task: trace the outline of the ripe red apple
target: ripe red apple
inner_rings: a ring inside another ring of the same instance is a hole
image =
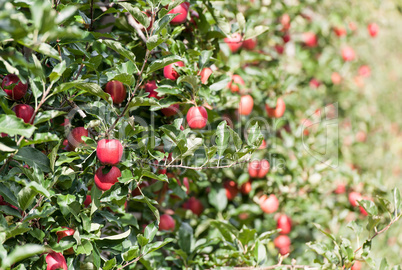
[[[360,270],[361,268],[361,262],[359,261],[355,261],[351,269],[352,270]]]
[[[255,49],[256,45],[257,47],[257,42],[256,38],[251,38],[253,39],[248,39],[243,41],[242,47],[247,50],[251,50]]]
[[[345,183],[340,183],[336,186],[338,187],[334,190],[334,193],[338,194],[342,194],[346,192],[346,187]]]
[[[187,18],[188,11],[189,7],[189,3],[185,2],[183,3],[182,3],[167,13],[171,14],[175,14],[178,13],[178,15],[171,20],[170,23],[171,25],[180,24],[186,22]]]
[[[321,83],[317,79],[313,78],[312,78],[309,83],[310,88],[315,89],[319,87]]]
[[[179,73],[175,70],[174,66],[183,67],[185,66],[184,63],[185,62],[179,61],[168,65],[164,67],[163,74],[164,72],[164,77],[171,80],[178,80],[176,79],[180,76]]]
[[[358,201],[362,199],[362,195],[360,193],[356,192],[350,192],[348,197],[350,204],[354,207],[356,207],[358,205]]]
[[[358,72],[360,76],[365,77],[370,77],[371,73],[370,67],[366,65],[362,65],[361,67],[360,65]]]
[[[121,173],[120,169],[114,166],[110,168],[110,170],[104,174],[103,170],[106,166],[102,166],[97,169],[95,174],[94,181],[99,190],[105,191],[108,190],[117,182],[118,182],[118,177],[121,177]]]
[[[292,222],[290,218],[286,215],[282,214],[283,215],[280,215],[277,221],[277,229],[281,229],[280,234],[289,234],[291,230],[292,226]]]
[[[198,215],[198,216],[203,212],[204,208],[201,202],[202,201],[200,201],[194,197],[190,197],[188,201],[183,204],[183,208],[191,210],[194,214]]]
[[[34,120],[35,117],[32,117],[34,113],[34,109],[30,105],[24,104],[17,104],[13,109],[17,117],[21,118],[25,123],[28,123],[33,124]]]
[[[309,127],[312,127],[310,126],[314,124],[308,119],[302,119],[301,122],[301,126],[303,133],[304,136],[308,136],[310,132]]]
[[[259,148],[260,149],[265,149],[266,147],[266,142],[263,138],[263,140]]]
[[[98,142],[96,152],[98,158],[101,163],[107,165],[113,165],[118,164],[121,160],[123,153],[123,147],[120,141],[116,139],[103,139]]]
[[[171,216],[167,214],[164,214],[160,216],[160,219],[159,230],[174,231],[175,225],[175,221]]]
[[[240,190],[242,194],[246,195],[250,193],[252,190],[252,186],[251,181],[249,181],[243,184],[242,185]]]
[[[353,49],[354,48],[348,47],[344,47],[341,52],[342,54],[342,58],[343,56],[344,61],[351,61],[355,59],[355,53]]]
[[[306,32],[302,34],[302,39],[306,46],[309,47],[316,47],[317,45],[317,38],[315,33],[311,32]]]
[[[282,26],[282,31],[287,31],[290,27],[290,18],[289,14],[286,13],[282,15],[280,19],[280,22]]]
[[[212,73],[212,70],[208,67],[204,68],[203,68],[201,72],[199,74],[201,77],[201,82],[202,84],[206,84],[208,80],[208,79]]]
[[[179,104],[173,104],[166,108],[161,109],[161,112],[167,117],[169,117],[175,115],[179,112]]]
[[[76,127],[71,131],[67,137],[67,138],[70,148],[71,149],[73,150],[84,142],[82,138],[82,136],[84,136],[88,137],[89,135],[88,130],[83,127]]]
[[[278,248],[281,255],[284,255],[290,252],[290,248],[291,242],[290,238],[286,235],[280,235],[274,239],[274,246]]]
[[[238,194],[238,190],[237,185],[234,181],[225,181],[224,183],[224,187],[226,191],[226,195],[228,199],[229,200],[233,200],[236,196]]]
[[[357,30],[357,26],[355,22],[352,21],[348,23],[349,29],[352,31],[356,31]]]
[[[342,78],[338,72],[333,72],[331,76],[332,83],[335,85],[337,85],[341,83],[342,79]]]
[[[119,104],[123,102],[126,98],[126,89],[124,85],[119,81],[110,81],[106,84],[105,91],[105,92],[109,94],[110,95],[112,99],[114,104]]]
[[[8,74],[8,75],[4,77],[1,87],[6,93],[9,97],[15,100],[19,100],[24,97],[26,93],[28,88],[28,84],[23,84],[20,80],[18,76],[13,74]],[[15,84],[13,88],[11,89],[6,89],[7,85],[8,86],[12,84]]]
[[[372,37],[376,37],[378,33],[379,29],[379,26],[375,23],[370,23],[367,27],[369,33]]]
[[[240,87],[245,85],[245,83],[241,76],[236,74],[235,73],[232,77],[232,80],[228,83],[227,87],[233,92],[238,92],[240,89]]]
[[[269,196],[265,195],[261,196],[259,200],[260,206],[263,212],[268,213],[273,213],[277,211],[279,207],[279,202],[277,198],[274,194],[272,194]]]
[[[267,104],[265,106],[267,113],[269,117],[279,118],[282,117],[285,111],[286,107],[286,105],[282,98],[278,98],[277,101],[276,107],[274,108],[269,107]]]
[[[132,192],[132,196],[135,197],[133,196],[137,196],[141,195],[140,189],[143,190],[141,189],[145,188],[149,186],[149,183],[145,181],[141,182]]]
[[[145,92],[147,92],[149,93],[148,97],[150,98],[153,97],[159,100],[162,97],[158,97],[158,93],[154,90],[158,88],[155,80],[153,80],[148,82],[145,85]]]
[[[239,108],[238,111],[240,115],[248,115],[252,112],[254,103],[253,98],[249,95],[245,95],[240,98]]]
[[[75,232],[75,230],[71,228],[64,226],[62,226],[63,229],[67,229],[68,230],[58,231],[56,232],[57,238],[58,236],[58,241],[56,242],[58,242],[63,238],[68,236],[72,236]]]
[[[46,270],[55,270],[59,269],[68,270],[67,264],[65,259],[62,253],[50,252],[52,253],[47,254],[46,256],[46,260],[47,266]]]
[[[367,136],[365,132],[363,131],[358,131],[356,134],[356,140],[359,142],[365,142],[367,138]]]
[[[248,171],[251,178],[264,178],[267,174],[269,172],[270,166],[269,162],[267,160],[263,159],[264,160],[254,160],[249,163],[248,167]]]
[[[186,194],[189,194],[190,192],[190,188],[189,179],[186,177],[184,177],[183,180],[183,184],[186,188]],[[177,181],[181,187],[182,184],[180,180],[181,179],[177,179]]]
[[[206,109],[202,106],[198,106],[200,107],[191,107],[188,111],[186,118],[187,122],[188,123],[190,128],[195,129],[201,129],[205,127],[207,123],[208,119],[208,115]]]
[[[241,47],[243,43],[241,34],[237,33],[233,33],[231,36],[231,37],[224,38],[224,42],[228,45],[232,53],[234,53],[238,51]]]
[[[86,195],[86,198],[83,204],[84,204],[85,207],[88,207],[92,202],[91,195]]]
[[[285,44],[289,42],[291,39],[291,37],[289,33],[285,33],[282,37],[282,39]]]
[[[345,28],[343,27],[334,27],[334,29],[333,29],[335,33],[338,37],[341,37],[346,36],[347,32]]]

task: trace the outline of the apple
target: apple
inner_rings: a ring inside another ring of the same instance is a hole
[[[208,80],[208,79],[212,73],[212,70],[208,67],[204,68],[203,68],[201,72],[199,74],[201,77],[201,82],[202,84],[206,84]]]
[[[140,189],[143,190],[141,189],[145,188],[149,186],[149,183],[145,181],[142,181],[132,192],[132,196],[137,196],[141,195]]]
[[[359,261],[355,261],[352,267],[351,266],[351,270],[360,270],[361,268],[361,262]]]
[[[243,184],[242,185],[240,189],[241,193],[245,195],[249,194],[251,192],[252,188],[252,186],[251,181],[249,181]]]
[[[278,54],[283,54],[284,50],[284,47],[281,45],[277,44],[276,46],[275,44],[275,50],[276,50]]]
[[[370,67],[366,65],[362,65],[361,67],[360,65],[358,72],[360,76],[365,77],[370,77],[371,73]]]
[[[226,191],[226,195],[228,200],[233,200],[236,196],[238,193],[238,189],[236,183],[233,181],[225,181],[224,183],[224,187]]]
[[[254,160],[249,163],[248,168],[249,176],[252,178],[264,178],[267,174],[269,172],[270,166],[269,162],[266,160],[264,159],[260,161],[258,160]]]
[[[277,211],[279,207],[279,202],[277,198],[274,194],[269,195],[271,196],[267,196],[265,195],[261,196],[259,200],[260,208],[261,208],[263,212],[268,213],[268,214],[273,213]]]
[[[306,46],[312,48],[317,46],[317,38],[315,33],[311,32],[306,32],[302,34],[302,39]]]
[[[243,43],[241,34],[237,33],[233,33],[231,36],[231,37],[224,38],[224,42],[228,45],[232,53],[234,53],[238,51],[241,47]]]
[[[334,191],[335,194],[342,194],[346,192],[346,187],[345,183],[339,183]]]
[[[372,37],[376,37],[378,33],[379,29],[379,26],[375,23],[370,23],[367,27],[369,33]]]
[[[351,21],[353,22],[349,22],[348,25],[350,30],[352,31],[356,31],[357,30],[357,26],[355,22]]]
[[[249,95],[245,95],[240,98],[239,108],[238,110],[240,115],[248,115],[252,112],[254,103],[253,98]]]
[[[206,109],[202,106],[198,106],[200,107],[192,107],[188,110],[186,118],[188,124],[190,128],[195,129],[201,129],[205,127],[207,123],[208,119],[208,115]]]
[[[349,201],[352,206],[355,207],[359,204],[357,202],[362,199],[362,195],[360,193],[356,192],[350,192],[348,196]]]
[[[251,50],[255,49],[256,45],[257,47],[257,42],[256,38],[251,38],[253,39],[248,39],[243,41],[242,47],[247,50]]]
[[[286,216],[288,215],[283,214],[281,215],[280,215],[277,221],[277,229],[281,229],[280,234],[289,234],[291,230],[292,226],[292,222],[290,218],[290,217]]]
[[[119,104],[123,102],[126,98],[126,94],[127,95],[125,86],[119,81],[114,81],[112,80],[107,83],[104,91],[110,95],[112,99],[114,104]]]
[[[290,252],[290,248],[291,242],[290,238],[286,235],[280,235],[274,239],[274,246],[278,248],[281,255],[284,255]]]
[[[280,22],[282,26],[282,31],[287,31],[290,27],[290,18],[289,14],[286,14],[286,13],[282,15],[280,19]]]
[[[261,144],[258,149],[265,149],[266,147],[266,141],[263,139]]]
[[[269,117],[279,118],[282,117],[285,111],[286,107],[286,105],[282,98],[278,98],[277,101],[276,107],[274,108],[268,107],[270,106],[266,104],[265,106],[267,113]]]
[[[171,20],[170,23],[170,24],[174,25],[179,24],[186,22],[189,8],[189,3],[185,2],[184,2],[174,8],[170,11],[169,10],[168,14],[177,14],[178,12],[178,15]]]
[[[360,205],[359,204],[359,209],[361,213],[365,216],[368,216],[368,214],[366,210]],[[367,197],[363,197],[362,200],[372,200],[372,199]]]
[[[75,232],[75,230],[71,228],[64,226],[62,226],[63,229],[67,229],[68,230],[57,231],[56,234],[58,238],[58,239],[57,243],[58,242],[63,238],[68,236],[72,236]]]
[[[98,142],[96,152],[98,158],[101,163],[105,165],[113,165],[118,164],[121,160],[123,153],[123,147],[120,141],[116,139],[103,139]]]
[[[308,136],[310,132],[308,128],[314,124],[308,119],[302,119],[301,122],[301,126],[303,133],[304,136]]]
[[[172,80],[178,80],[176,79],[180,76],[178,72],[175,70],[174,66],[183,67],[185,66],[184,62],[180,61],[173,63],[168,65],[164,67],[163,72],[165,78]]]
[[[47,254],[45,259],[47,264],[47,266],[46,270],[55,270],[59,269],[68,270],[67,264],[65,259],[62,253],[50,252],[52,253]]]
[[[164,214],[160,216],[160,219],[159,230],[172,231],[174,231],[175,225],[175,221],[171,216],[167,214]]]
[[[199,200],[194,197],[190,197],[188,201],[183,204],[183,208],[191,210],[194,214],[198,215],[198,216],[203,212],[204,208],[202,204]]]
[[[335,85],[337,85],[341,83],[342,79],[341,75],[337,72],[333,72],[331,76],[332,83]]]
[[[190,188],[189,179],[186,177],[184,177],[183,180],[183,184],[186,188],[186,194],[189,194],[190,192]],[[177,180],[180,186],[181,184],[182,186],[180,179],[177,179]]]
[[[92,202],[91,195],[86,195],[86,198],[83,204],[84,204],[85,207],[88,207]]]
[[[310,88],[315,89],[319,87],[321,83],[317,79],[313,78],[312,78],[309,83]]]
[[[334,27],[333,29],[335,33],[338,37],[341,37],[346,36],[347,32],[345,28],[343,27]]]
[[[167,117],[169,117],[177,114],[178,111],[179,113],[179,104],[173,104],[166,108],[161,109],[161,112]]]
[[[69,148],[73,150],[79,146],[84,142],[82,138],[82,136],[84,136],[88,137],[89,135],[88,130],[83,127],[76,127],[71,131],[67,137]]]
[[[245,85],[245,83],[241,76],[236,74],[235,73],[232,77],[232,80],[228,83],[227,87],[233,92],[238,92],[240,89],[240,87]]]
[[[28,88],[28,84],[23,84],[20,80],[18,76],[13,74],[9,74],[4,77],[4,78],[1,85],[2,88],[6,93],[9,97],[15,100],[19,100],[24,97],[26,93]],[[16,84],[10,89],[6,89],[10,84]]]
[[[356,140],[359,142],[365,142],[367,138],[367,136],[365,132],[363,131],[358,131],[356,134]]]
[[[282,37],[282,39],[285,44],[289,42],[291,39],[290,34],[289,33],[285,33]]]
[[[30,105],[24,104],[17,104],[13,109],[17,117],[21,118],[25,123],[28,123],[33,124],[35,116],[34,115],[34,109]]]
[[[97,169],[95,174],[94,181],[99,190],[105,191],[108,190],[117,182],[118,182],[118,178],[121,177],[121,173],[120,169],[114,166],[110,168],[110,170],[104,174],[103,170],[105,169],[105,166],[102,166]]]
[[[159,100],[162,97],[158,97],[158,93],[154,90],[158,88],[155,80],[153,80],[148,82],[145,85],[145,92],[147,92],[149,93],[148,97],[150,98],[153,97]]]
[[[355,53],[353,49],[354,48],[352,48],[348,46],[346,47],[344,47],[341,52],[342,54],[342,58],[343,56],[344,61],[351,61],[355,59]]]

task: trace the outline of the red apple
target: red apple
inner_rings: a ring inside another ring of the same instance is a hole
[[[308,119],[302,119],[301,122],[301,126],[303,133],[304,136],[308,136],[310,132],[309,129],[309,128],[313,123]]]
[[[248,115],[252,112],[254,103],[253,98],[249,95],[245,95],[240,98],[239,108],[238,110],[240,115]]]
[[[257,42],[256,38],[251,38],[253,39],[248,39],[243,41],[242,47],[247,50],[251,50],[255,49],[256,45],[257,47]]]
[[[291,39],[291,37],[289,33],[285,33],[282,37],[282,39],[285,44],[289,42]]]
[[[104,174],[103,170],[106,166],[102,166],[97,169],[95,174],[94,181],[99,190],[105,191],[108,190],[117,182],[118,182],[118,178],[121,177],[121,173],[120,169],[114,166],[110,168],[110,170]]]
[[[346,192],[346,187],[345,183],[339,183],[334,191],[334,193],[338,194],[342,194]]]
[[[286,14],[286,13],[282,15],[280,19],[280,22],[282,26],[282,31],[287,31],[290,27],[290,18],[289,14]]]
[[[190,188],[189,179],[186,177],[184,177],[183,180],[183,184],[186,188],[186,194],[189,194],[190,192]],[[182,184],[180,180],[181,179],[177,179],[177,181],[181,187]]]
[[[75,148],[79,146],[84,142],[82,138],[82,136],[84,136],[88,137],[89,135],[88,130],[83,127],[76,127],[71,131],[67,137],[70,149],[74,150]]]
[[[132,192],[132,196],[137,196],[141,195],[140,189],[143,190],[141,189],[145,188],[149,186],[149,183],[145,181],[141,182]]]
[[[65,259],[62,253],[50,252],[52,253],[47,254],[46,256],[46,260],[47,266],[46,270],[55,270],[59,269],[68,270],[67,264]]]
[[[158,97],[158,93],[154,90],[158,88],[155,80],[153,80],[148,82],[145,85],[145,92],[147,92],[149,93],[148,97],[150,98],[153,97],[159,100],[162,97]]]
[[[195,214],[199,216],[203,211],[204,209],[202,204],[199,200],[194,197],[191,197],[187,202],[183,204],[183,208],[185,209],[189,209],[190,210]]]
[[[284,47],[281,45],[277,44],[276,46],[275,44],[275,50],[276,50],[278,54],[283,54],[284,50]]]
[[[232,80],[228,83],[227,87],[233,92],[238,92],[240,89],[240,87],[245,85],[245,83],[241,76],[236,74],[235,73],[232,77]]]
[[[169,117],[175,115],[179,112],[179,104],[173,104],[166,108],[161,109],[161,112],[167,117]]]
[[[202,84],[206,84],[208,80],[208,79],[212,73],[212,70],[208,67],[204,68],[203,68],[201,72],[199,74],[201,77],[201,82]]]
[[[109,94],[110,95],[112,99],[114,104],[119,104],[123,102],[126,98],[126,89],[124,85],[119,81],[110,81],[106,84],[105,91],[105,92]]]
[[[365,83],[364,84],[364,80],[362,76],[355,76],[354,78],[354,82],[356,85],[357,86],[360,88],[364,87]]]
[[[281,229],[280,234],[289,234],[291,230],[292,226],[292,222],[290,218],[286,215],[282,214],[283,215],[280,215],[277,221],[277,229]]]
[[[302,34],[302,37],[303,41],[307,47],[316,47],[317,45],[317,38],[315,33],[311,32],[306,32]]]
[[[179,61],[168,65],[164,67],[163,74],[164,72],[164,77],[171,80],[178,80],[176,79],[180,76],[179,73],[175,70],[174,66],[183,67],[185,66],[184,63],[185,62]]]
[[[342,79],[341,75],[339,73],[335,72],[333,72],[331,76],[332,83],[335,85],[337,85],[341,83]]]
[[[313,78],[312,78],[309,83],[310,88],[315,89],[319,87],[321,83],[317,79]]]
[[[175,221],[171,216],[167,214],[164,214],[160,216],[160,219],[159,230],[174,231],[175,225]]]
[[[333,29],[335,33],[338,37],[341,37],[346,36],[347,32],[345,28],[343,27],[334,27],[334,29]]]
[[[113,165],[118,164],[121,160],[123,153],[123,147],[120,141],[116,139],[103,139],[98,142],[96,152],[98,158],[101,163],[107,165]]]
[[[241,34],[237,33],[233,33],[231,36],[231,37],[224,38],[224,42],[228,45],[232,53],[234,53],[238,51],[241,47],[243,43]]]
[[[225,181],[224,183],[224,187],[226,191],[226,195],[228,199],[229,200],[233,200],[236,196],[238,193],[238,191],[236,183],[233,181]]]
[[[355,59],[355,53],[353,49],[354,48],[348,47],[344,47],[342,50],[342,56],[345,62],[346,61],[351,61]]]
[[[30,105],[24,104],[17,104],[13,109],[17,117],[21,118],[25,123],[28,123],[33,124],[35,116],[33,116],[34,114],[34,109]]]
[[[282,98],[278,98],[277,101],[276,107],[274,108],[269,107],[267,104],[265,106],[267,113],[269,117],[279,118],[282,117],[285,111],[286,107],[285,103]]]
[[[367,27],[369,33],[372,37],[376,37],[378,33],[379,29],[379,26],[375,23],[370,23]]]
[[[260,209],[261,208],[263,212],[268,213],[273,213],[277,211],[279,207],[279,202],[277,198],[274,194],[271,194],[271,195],[267,197],[266,195],[261,196],[259,201],[260,205]]]
[[[266,142],[263,138],[263,140],[259,148],[260,149],[265,149],[266,147]]]
[[[177,14],[178,12],[178,15],[171,20],[170,23],[171,25],[180,24],[186,22],[189,8],[189,3],[185,2],[183,3],[182,3],[167,13],[170,14]]]
[[[252,185],[250,181],[247,182],[243,184],[242,185],[240,190],[242,194],[246,195],[250,193],[252,190]]]
[[[360,193],[356,192],[350,192],[348,197],[350,204],[354,207],[355,207],[359,204],[357,202],[362,199],[362,195]]]
[[[286,235],[280,235],[274,239],[274,246],[278,248],[281,255],[284,255],[290,252],[290,248],[291,242],[290,238]]]
[[[260,161],[256,160],[251,161],[248,166],[248,171],[251,178],[264,178],[267,174],[269,172],[270,166],[269,162],[266,160],[264,159]]]
[[[63,238],[68,236],[72,236],[75,232],[75,230],[71,228],[65,226],[61,227],[68,230],[58,231],[56,232],[57,238],[58,236],[58,241],[56,242],[58,242]]]
[[[348,25],[350,30],[352,31],[356,31],[357,30],[357,26],[355,22],[351,21],[353,22],[349,22]]]
[[[367,136],[365,132],[363,131],[358,131],[356,134],[356,140],[359,142],[365,142],[367,138]]]
[[[20,80],[18,76],[13,74],[8,74],[8,75],[4,77],[1,87],[6,93],[9,97],[15,100],[19,100],[24,97],[26,93],[28,88],[28,84],[23,84]],[[7,85],[8,86],[12,84],[16,84],[10,89],[6,89]]]
[[[84,204],[85,207],[88,207],[92,202],[91,195],[86,195],[86,198],[83,204]]]
[[[208,115],[206,109],[202,106],[198,106],[200,107],[191,107],[188,111],[186,118],[190,128],[195,129],[201,129],[205,127],[207,123],[208,119]]]
[[[358,72],[360,76],[365,77],[370,77],[371,73],[370,67],[366,65],[362,65],[361,67],[360,65]]]
[[[361,268],[361,262],[359,261],[355,261],[351,269],[352,270],[360,270]]]

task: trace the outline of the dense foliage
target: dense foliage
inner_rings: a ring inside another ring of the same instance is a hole
[[[360,58],[353,45],[376,37],[381,29],[368,18],[353,15],[347,8],[335,11],[324,1],[229,1],[192,1],[174,0],[121,1],[43,0],[0,0],[0,75],[3,80],[0,101],[0,176],[0,269],[200,269],[232,267],[290,265],[309,266],[318,269],[390,269],[386,260],[374,261],[370,252],[372,243],[377,235],[386,231],[400,216],[401,203],[398,189],[384,190],[381,175],[373,175],[346,162],[349,148],[363,145],[372,126],[357,110],[358,104],[365,104],[363,92],[371,70]],[[356,129],[350,119],[361,124]]]

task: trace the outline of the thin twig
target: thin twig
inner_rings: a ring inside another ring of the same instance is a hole
[[[127,21],[136,31],[141,39],[146,43],[147,43],[147,40],[144,34],[141,30],[139,24],[138,24],[130,13],[126,12],[125,14],[127,17]]]
[[[121,267],[116,270],[120,270],[126,267],[127,266],[132,264],[136,262],[141,259],[144,255],[145,254],[142,254],[135,259],[130,262],[127,263]]]
[[[245,160],[243,161],[235,162],[231,164],[227,165],[219,166],[215,166],[203,167],[205,166],[198,167],[194,167],[182,165],[158,164],[149,163],[149,165],[160,167],[173,168],[180,168],[196,170],[213,169],[217,169],[230,168],[234,166],[239,164],[246,163],[250,162],[250,160]]]
[[[94,0],[91,0],[90,9],[90,13],[91,21],[89,30],[92,31],[93,29],[93,8]]]

